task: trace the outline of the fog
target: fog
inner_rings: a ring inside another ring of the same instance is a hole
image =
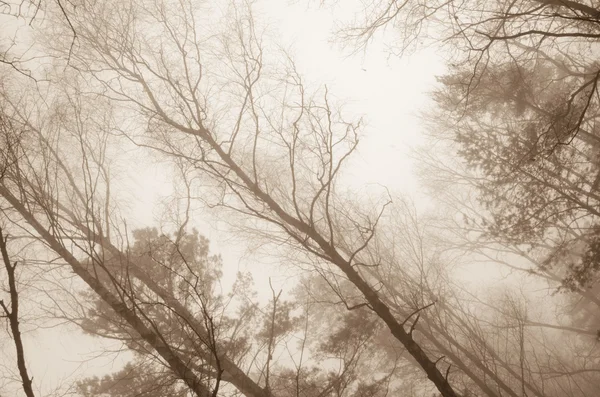
[[[600,380],[598,260],[599,166],[600,133],[596,122],[599,107],[597,51],[599,9],[587,2],[488,2],[236,1],[134,0],[96,3],[55,1],[44,4],[11,2],[0,5],[0,179],[1,290],[0,396],[247,396],[251,397],[518,396],[595,396]]]

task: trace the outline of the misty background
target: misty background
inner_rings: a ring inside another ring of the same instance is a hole
[[[600,10],[590,1],[459,2],[265,1],[202,2],[161,0],[93,3],[50,1],[0,4],[0,223],[2,238],[2,338],[0,344],[0,396],[351,396],[594,396],[599,383],[598,244],[600,134],[597,129],[599,67],[595,58]]]

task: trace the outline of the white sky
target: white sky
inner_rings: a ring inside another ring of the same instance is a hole
[[[427,104],[427,92],[431,90],[435,81],[435,75],[443,73],[443,68],[434,51],[426,51],[401,59],[389,55],[381,41],[373,42],[367,53],[360,53],[352,56],[331,44],[334,16],[338,18],[343,10],[347,17],[351,14],[350,2],[346,1],[336,10],[318,8],[316,4],[308,8],[305,1],[297,1],[294,5],[284,1],[264,0],[257,3],[259,11],[255,14],[276,31],[284,47],[290,48],[300,72],[315,84],[327,84],[330,92],[347,104],[346,110],[365,116],[366,125],[357,156],[346,175],[354,188],[367,188],[371,184],[385,185],[393,191],[413,192],[417,186],[408,155],[408,147],[419,143],[421,130],[416,113]],[[60,328],[52,330],[39,330],[27,334],[26,350],[35,385],[42,388],[42,395],[50,391],[62,380],[68,385],[70,374],[100,374],[110,371],[112,364],[103,360],[80,364],[99,350],[98,342],[92,343],[87,337]],[[137,194],[141,202],[133,206],[131,224],[150,226],[155,225],[159,201],[170,179],[159,167],[137,164],[140,170],[138,183],[144,194]],[[216,230],[213,222],[196,221],[200,231],[211,239],[213,251],[221,253],[228,270],[227,275],[234,275],[236,270],[248,268],[254,271],[256,286],[267,285],[266,273],[274,273],[274,266],[269,266],[266,272],[260,271],[264,265],[242,259],[243,247],[233,247],[224,230]],[[273,280],[276,288],[285,288],[283,275]],[[3,343],[0,352],[12,348],[12,344]],[[393,35],[388,35],[385,40],[393,40]]]

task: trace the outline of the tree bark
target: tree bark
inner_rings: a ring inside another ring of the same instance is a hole
[[[152,346],[161,357],[165,360],[176,375],[185,382],[188,387],[199,397],[209,397],[211,393],[194,372],[172,350],[162,339],[162,338],[145,325],[140,318],[117,297],[112,294],[100,281],[87,271],[83,265],[67,250],[63,247],[61,243],[45,229],[25,207],[4,185],[0,184],[0,196],[4,197],[38,233],[47,245],[65,260],[71,266],[72,270],[120,316],[148,343]]]
[[[107,238],[91,230],[85,225],[77,222],[74,226],[78,228],[92,241],[96,242],[111,255],[117,262],[126,264],[131,275],[138,279],[161,298],[168,305],[172,307],[175,311],[194,331],[203,340],[209,340],[209,335],[203,324],[178,300],[166,289],[162,287],[157,283],[141,268],[134,262],[128,259],[128,256],[111,243]],[[226,373],[226,381],[234,385],[240,392],[249,397],[272,397],[271,392],[263,388],[253,380],[230,359],[227,356],[217,352],[221,369]],[[63,208],[72,218],[74,215]],[[214,370],[219,370],[215,366]]]
[[[534,0],[543,4],[564,7],[568,8],[572,10],[580,12],[591,18],[596,19],[600,19],[600,11],[590,6],[571,0]]]
[[[32,378],[29,377],[25,360],[25,355],[19,325],[19,300],[15,277],[15,273],[16,263],[11,265],[6,245],[7,239],[3,234],[0,227],[0,249],[2,257],[8,276],[9,291],[11,300],[10,309],[5,305],[4,301],[0,300],[0,305],[3,309],[7,318],[8,318],[16,349],[17,355],[17,364],[22,383],[23,389],[27,397],[35,397],[32,386]]]
[[[173,121],[165,114],[159,111],[159,115],[167,123],[181,131],[198,137],[208,143],[221,159],[237,176],[255,197],[259,199],[284,222],[292,227],[302,234],[307,236],[315,242],[323,252],[323,257],[339,268],[361,292],[374,311],[385,323],[396,339],[404,346],[444,397],[458,397],[446,378],[436,366],[435,362],[430,359],[425,352],[409,333],[405,331],[402,325],[392,314],[388,306],[383,303],[376,293],[350,264],[316,229],[305,222],[289,214],[267,193],[262,190],[258,184],[254,182],[216,141],[208,130],[202,127],[198,130],[181,125]],[[149,95],[157,110],[161,108],[153,97]]]

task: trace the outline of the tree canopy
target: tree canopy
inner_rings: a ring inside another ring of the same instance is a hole
[[[0,48],[0,246],[3,258],[1,310],[15,350],[4,389],[30,397],[47,394],[28,365],[27,322],[58,327],[65,323],[95,339],[118,342],[128,361],[106,373],[88,374],[48,395],[113,396],[383,397],[388,396],[595,396],[600,379],[600,298],[598,286],[600,275],[600,134],[597,129],[599,63],[595,60],[600,14],[594,2],[563,0],[507,1],[398,1],[365,3],[356,19],[338,29],[337,40],[353,50],[365,49],[381,34],[395,54],[406,56],[432,45],[442,53],[447,67],[431,94],[432,106],[423,111],[422,122],[427,128],[427,145],[415,150],[425,205],[388,189],[365,188],[367,198],[343,182],[360,152],[360,140],[371,131],[360,115],[347,111],[325,82],[313,84],[266,24],[255,3],[234,0],[224,5],[183,0],[59,1],[44,3],[2,3],[0,12],[15,24],[25,21]],[[224,222],[227,233],[253,248],[254,273],[237,270],[226,252],[212,251],[201,216]],[[148,194],[138,163],[152,167],[169,180],[162,208],[147,208],[149,222],[140,225],[134,214]],[[268,261],[293,274],[285,284],[268,273]]]

